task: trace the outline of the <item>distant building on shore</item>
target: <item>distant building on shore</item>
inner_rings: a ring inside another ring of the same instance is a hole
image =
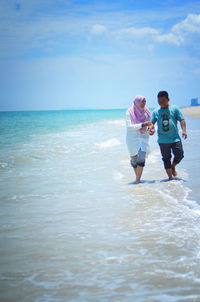
[[[199,106],[200,104],[198,102],[198,98],[192,98],[191,101],[191,106]]]

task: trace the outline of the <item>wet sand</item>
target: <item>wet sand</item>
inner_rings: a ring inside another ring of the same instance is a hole
[[[184,114],[182,115],[189,116],[196,118],[200,118],[200,106],[193,106],[189,107],[181,108],[181,112]]]

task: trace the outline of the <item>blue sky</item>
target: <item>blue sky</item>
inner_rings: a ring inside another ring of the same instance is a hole
[[[168,90],[172,102],[180,106],[186,106],[190,104],[190,98],[200,97],[200,1],[177,1],[173,0],[153,1],[136,0],[112,1],[35,0],[0,0],[0,110],[48,110],[74,108],[125,108],[130,106],[135,95],[144,94],[150,107],[158,106],[156,96],[159,90]]]

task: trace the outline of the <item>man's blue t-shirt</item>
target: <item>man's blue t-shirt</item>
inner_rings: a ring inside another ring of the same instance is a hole
[[[157,122],[158,128],[158,143],[173,143],[178,141],[182,141],[179,135],[177,125],[177,121],[185,120],[180,110],[177,106],[171,104],[168,108],[164,109],[159,107],[155,109],[152,113],[151,120],[153,123]]]

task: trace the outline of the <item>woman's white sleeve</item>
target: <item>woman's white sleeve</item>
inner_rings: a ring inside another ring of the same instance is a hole
[[[129,112],[127,113],[126,114],[126,125],[128,130],[133,131],[138,131],[141,127],[142,129],[142,123],[136,124],[132,124]]]

